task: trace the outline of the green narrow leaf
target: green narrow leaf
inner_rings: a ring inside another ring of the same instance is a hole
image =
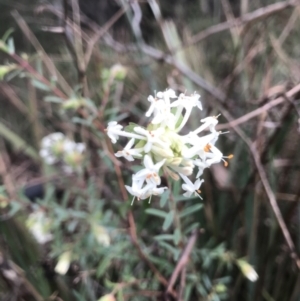
[[[38,89],[49,92],[50,90],[51,92],[51,88],[43,83],[35,79],[32,79],[31,81],[33,86],[37,88]]]
[[[80,117],[73,117],[72,120],[73,123],[81,124],[86,126],[90,126],[92,121],[93,120],[78,118]]]
[[[136,127],[140,127],[141,126],[135,123],[131,122],[124,128],[125,131],[130,133],[134,132],[134,128]]]
[[[171,225],[173,221],[174,217],[174,212],[173,210],[171,211],[166,215],[163,225],[163,230],[166,231]]]
[[[169,197],[170,191],[168,190],[166,191],[162,194],[162,195],[160,199],[160,207],[163,208],[166,204]]]
[[[9,54],[13,54],[15,53],[15,49],[14,42],[12,38],[9,38],[7,43]]]
[[[168,213],[165,212],[161,210],[153,208],[149,208],[144,211],[148,214],[154,215],[158,217],[164,218],[165,219],[168,214]]]
[[[13,28],[9,28],[4,34],[2,38],[2,41],[5,42],[6,42],[6,41],[9,37],[14,31],[14,29]]]
[[[24,153],[30,157],[35,160],[39,160],[39,156],[36,150],[30,146],[21,138],[16,134],[4,125],[5,124],[0,123],[0,135],[10,142],[15,149],[19,151],[23,151]]]
[[[195,229],[196,229],[200,227],[200,223],[198,222],[196,222],[194,223],[185,229],[184,234],[187,235]]]
[[[9,211],[6,215],[10,217],[10,218],[14,216],[21,208],[22,210],[22,206],[17,202],[13,201],[10,202],[10,207]]]
[[[190,300],[190,298],[192,291],[194,285],[192,283],[188,283],[185,288],[184,293],[184,300]]]
[[[58,97],[52,96],[46,96],[45,98],[44,96],[44,101],[49,102],[58,103],[62,103],[63,101],[64,100]]]
[[[157,235],[153,238],[156,240],[172,240],[174,239],[174,235],[172,234],[160,234],[162,235]]]
[[[174,244],[177,245],[178,245],[179,242],[181,238],[181,234],[179,229],[177,228],[174,232],[174,236],[173,234],[174,240]]]
[[[103,258],[97,269],[96,273],[96,277],[100,277],[106,272],[108,268],[111,264],[112,258],[111,258],[108,256],[107,256]]]
[[[203,206],[203,204],[198,204],[188,207],[181,212],[180,216],[181,218],[191,214],[195,212],[200,210]]]
[[[168,259],[163,257],[163,256],[160,257],[156,256],[152,256],[150,253],[148,256],[151,261],[159,266],[163,266],[165,271],[168,271],[170,273],[174,270],[174,266],[173,265]]]
[[[158,241],[159,245],[160,245],[169,251],[173,254],[173,257],[175,261],[178,260],[180,254],[180,250],[176,249],[176,248],[169,244],[164,241]]]

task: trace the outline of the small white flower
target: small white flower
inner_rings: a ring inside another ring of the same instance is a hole
[[[210,166],[207,162],[203,161],[200,159],[196,159],[195,161],[194,159],[194,163],[198,168],[198,174],[197,172],[196,178],[199,178],[203,173],[204,169],[209,167]]]
[[[175,98],[176,96],[175,92],[171,89],[168,90],[164,92],[158,92],[155,98],[152,96],[148,96],[148,100],[151,104],[150,109],[146,112],[146,116],[149,117],[153,114],[154,116],[153,120],[150,122],[153,124],[157,124],[162,123],[169,124],[171,119],[175,116],[170,112],[170,98]]]
[[[178,100],[173,102],[171,105],[171,107],[183,106],[186,110],[190,110],[194,107],[197,106],[201,111],[202,109],[202,104],[200,100],[199,101],[200,95],[196,93],[194,93],[194,94],[190,96],[186,96],[185,94],[180,94]]]
[[[204,180],[197,179],[195,182],[196,183],[192,183],[189,178],[182,174],[180,174],[181,178],[183,179],[185,183],[183,184],[182,185],[183,190],[187,191],[183,194],[186,197],[191,197],[192,194],[200,196],[199,195],[199,189],[201,185],[204,181]]]
[[[164,148],[168,147],[169,146],[158,137],[163,134],[164,130],[165,129],[160,128],[156,130],[150,131],[148,131],[140,127],[135,127],[134,130],[137,133],[144,136],[147,141],[147,142],[144,147],[144,152],[147,153],[151,150],[152,146],[154,143]]]
[[[163,92],[164,94],[165,100],[167,96],[168,99],[172,98],[176,98],[177,96],[176,97],[176,92],[172,89],[168,89],[164,92]]]
[[[148,184],[151,183],[156,186],[156,185],[160,185],[161,181],[161,179],[159,176],[159,171],[161,167],[162,167],[166,160],[166,159],[163,160],[155,164],[153,162],[150,156],[145,154],[144,159],[144,163],[145,169],[143,169],[138,172],[134,175],[133,176],[133,180],[142,181],[146,181]]]
[[[46,164],[51,165],[56,164],[59,160],[58,155],[63,152],[62,146],[63,140],[64,142],[65,137],[62,133],[58,132],[57,133],[53,133],[46,136],[41,140],[41,149],[39,153],[42,158],[45,162]]]
[[[197,106],[201,111],[202,109],[202,105],[200,101],[199,102],[200,95],[195,93],[191,96],[187,96],[184,94],[180,94],[180,95],[177,101],[174,101],[171,105],[171,107],[179,107],[177,112],[180,112],[181,114],[182,108],[185,108],[186,111],[184,117],[179,126],[175,131],[178,132],[182,129],[188,120],[192,111],[193,107]],[[176,113],[176,122],[178,119],[178,117]]]
[[[154,112],[155,111],[157,110],[157,105],[158,99],[153,97],[151,94],[148,98],[148,100],[151,104],[148,110],[145,114],[146,117],[150,117]]]
[[[142,157],[143,148],[133,149],[132,148],[133,144],[134,146],[135,139],[133,138],[129,140],[129,141],[123,150],[116,153],[115,154],[116,157],[123,157],[129,161],[134,161],[134,160],[133,156],[140,157]]]
[[[168,165],[172,168],[172,170],[176,171],[178,173],[188,176],[192,174],[193,172],[194,165],[190,165],[186,164],[182,166],[177,166],[172,164]]]
[[[153,187],[151,191],[150,189],[151,195],[161,195],[164,191],[168,189],[168,187],[154,187],[154,189]]]
[[[132,187],[124,185],[130,194],[138,198],[139,199],[144,199],[148,198],[151,194],[151,192],[156,186],[151,183],[149,183],[143,188],[139,188],[135,187],[135,181],[133,181],[133,185]],[[142,183],[141,181],[140,183]]]
[[[218,123],[218,119],[216,119],[220,116],[215,116],[207,117],[206,118],[199,120],[204,124],[197,129],[193,132],[197,134],[203,131],[204,129],[209,128],[209,129],[212,133],[216,132],[215,127]]]
[[[117,122],[113,121],[112,121],[108,123],[108,126],[106,130],[108,135],[112,142],[113,143],[115,144],[119,138],[119,132],[122,130],[123,126],[118,124]]]
[[[58,159],[49,151],[51,150],[45,149],[41,149],[39,153],[39,154],[43,160],[44,160],[47,165],[52,165],[58,162]]]
[[[212,145],[211,142],[214,141],[217,134],[217,132],[216,132],[199,138],[196,134],[196,137],[194,133],[191,133],[185,137],[186,141],[193,146],[189,148],[185,148],[182,153],[183,158],[192,158],[197,155],[198,155],[202,158],[206,158],[206,154],[209,150],[210,149],[206,146],[208,145]]]
[[[63,144],[63,151],[67,153],[70,153],[75,151],[76,147],[76,143],[73,141],[66,139]]]
[[[53,146],[56,142],[62,141],[65,137],[63,133],[57,132],[55,133],[53,133],[46,136],[41,140],[41,147],[44,148],[49,148]]]
[[[37,241],[38,243],[43,244],[47,243],[53,239],[53,235],[49,232],[49,230],[51,223],[51,219],[50,219],[46,217],[44,212],[39,210],[34,212],[30,214],[26,222],[26,226],[27,226],[29,230]]]

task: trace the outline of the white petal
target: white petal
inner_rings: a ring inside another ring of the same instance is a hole
[[[152,170],[154,167],[154,165],[152,159],[149,155],[145,155],[144,159],[143,163],[144,161],[144,167],[145,165],[146,169]]]

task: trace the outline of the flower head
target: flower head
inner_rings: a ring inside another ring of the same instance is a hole
[[[116,153],[115,154],[116,157],[123,157],[129,161],[134,161],[134,156],[137,157],[142,157],[141,151],[142,153],[143,149],[141,148],[132,149],[132,147],[134,144],[135,139],[133,138],[131,138],[131,139],[127,144],[123,150],[119,151]]]
[[[39,153],[42,158],[47,165],[53,165],[57,163],[62,163],[62,169],[67,173],[71,173],[75,171],[79,171],[81,169],[84,158],[85,144],[83,143],[77,143],[73,141],[68,138],[63,134],[58,132],[50,134],[42,139],[41,144],[41,148]]]
[[[200,101],[200,95],[196,93],[189,96],[185,94],[181,94],[177,97],[175,91],[169,89],[163,92],[157,92],[155,96],[149,96],[148,99],[150,106],[145,115],[152,118],[146,128],[137,125],[124,128],[114,121],[108,123],[107,134],[113,143],[116,143],[120,136],[131,138],[124,149],[114,154],[118,157],[123,157],[129,161],[132,161],[137,158],[142,160],[144,167],[132,176],[132,186],[126,186],[128,192],[139,199],[144,199],[154,195],[161,195],[168,187],[158,187],[161,183],[161,176],[162,172],[176,180],[182,179],[184,183],[182,187],[184,191],[184,196],[190,197],[193,195],[199,195],[199,189],[204,180],[200,179],[204,169],[223,161],[226,167],[228,164],[225,158],[229,159],[233,156],[224,157],[215,145],[221,132],[218,132],[214,129],[218,122],[218,116],[212,116],[201,119],[202,124],[195,130],[190,132],[186,135],[179,134],[187,123],[193,108],[197,107],[198,109],[202,110],[202,105]],[[194,182],[187,178],[193,174],[195,167],[198,170]],[[205,131],[209,131],[211,133],[201,134]]]
[[[183,184],[182,185],[182,189],[186,191],[183,195],[183,196],[187,197],[191,197],[191,195],[199,195],[201,191],[200,192],[200,187],[204,180],[200,180],[200,178],[199,178],[194,182],[196,183],[192,183],[188,177],[182,174],[180,174],[181,178],[183,179],[185,183]]]
[[[119,125],[117,122],[113,121],[108,123],[107,131],[107,135],[108,135],[112,142],[112,143],[116,143],[119,138],[118,132],[122,130],[123,126]]]

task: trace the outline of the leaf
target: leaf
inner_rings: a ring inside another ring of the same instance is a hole
[[[147,208],[145,212],[148,214],[158,216],[156,217],[166,218],[166,217],[168,213],[165,212],[161,210],[153,208],[149,208],[148,210]]]
[[[12,64],[10,65],[1,65],[0,68],[0,80],[3,80],[5,75],[12,71],[13,70],[17,68],[17,65]]]
[[[50,90],[51,92],[51,88],[43,83],[35,79],[32,79],[31,81],[33,86],[37,88],[38,89],[49,92]]]
[[[6,214],[7,217],[11,218],[21,209],[22,209],[21,203],[20,205],[18,202],[12,201],[10,203],[10,207],[8,212]]]
[[[6,42],[6,41],[9,37],[14,31],[14,29],[13,28],[9,28],[4,34],[2,38],[2,41],[5,42]]]
[[[160,201],[160,207],[163,208],[166,204],[169,197],[170,191],[169,190],[165,191],[161,196]]]
[[[81,118],[77,117],[73,117],[72,120],[73,123],[81,124],[86,126],[90,126],[91,124],[91,120],[87,119],[88,120]]]
[[[185,288],[184,293],[184,300],[190,300],[191,292],[192,294],[193,285],[192,283],[188,283]]]
[[[45,98],[44,96],[44,101],[49,102],[58,103],[62,103],[63,101],[64,100],[60,98],[55,96],[46,96]]]
[[[170,273],[173,271],[174,267],[172,263],[171,263],[169,259],[162,256],[158,257],[159,256],[153,256],[150,254],[148,254],[148,257],[151,261],[159,266],[163,266],[165,271],[168,271]]]
[[[174,235],[172,234],[160,234],[162,235],[157,235],[153,238],[156,240],[172,240],[174,239]]]
[[[37,161],[39,160],[39,156],[35,149],[33,148],[29,145],[20,137],[4,125],[5,124],[0,123],[0,135],[10,142],[15,149],[19,151],[22,151],[27,155],[33,159]]]
[[[159,245],[160,245],[169,251],[173,254],[173,257],[175,261],[178,260],[180,254],[180,250],[176,249],[176,248],[169,244],[164,241],[158,241]]]
[[[107,256],[103,258],[97,269],[96,273],[96,277],[98,277],[98,278],[102,276],[106,272],[108,268],[111,264],[112,260],[112,258],[108,256]]]
[[[181,235],[180,230],[177,228],[174,232],[174,236],[173,234],[174,240],[174,244],[177,245],[178,245],[179,241],[180,243]]]
[[[12,38],[9,38],[7,43],[8,49],[9,54],[13,54],[15,53],[15,49],[14,42]]]
[[[203,206],[203,204],[195,204],[197,205],[193,205],[188,207],[181,212],[180,215],[181,218],[191,214],[195,212],[200,210]]]
[[[199,228],[200,224],[199,222],[196,222],[194,223],[185,229],[184,234],[187,235],[195,229]]]
[[[72,292],[74,295],[76,299],[75,301],[86,301],[84,297],[81,296],[81,294],[74,290],[72,290]]]
[[[173,210],[171,211],[166,215],[165,220],[163,224],[163,230],[165,231],[171,226],[174,219],[174,212]]]
[[[135,132],[134,131],[135,126],[136,127],[140,127],[138,124],[131,122],[130,121],[129,125],[127,125],[124,129],[124,131],[131,133]]]

